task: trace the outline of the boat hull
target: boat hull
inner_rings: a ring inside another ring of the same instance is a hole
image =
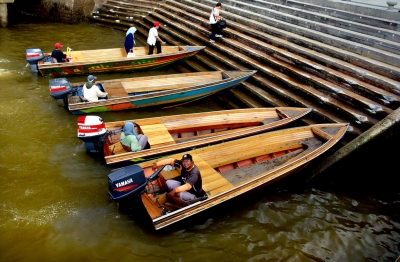
[[[69,104],[69,111],[75,115],[90,114],[98,112],[116,111],[149,107],[184,103],[189,101],[196,100],[212,95],[218,92],[229,90],[235,87],[253,75],[257,71],[241,71],[244,73],[239,77],[225,79],[221,78],[220,81],[211,84],[199,85],[194,85],[186,88],[165,90],[158,92],[147,93],[106,100],[100,100],[96,102],[73,104]],[[225,72],[229,74],[229,70]]]
[[[40,75],[45,76],[61,77],[68,76],[83,75],[104,73],[117,72],[128,72],[146,70],[151,70],[172,64],[177,61],[187,59],[193,56],[203,49],[205,47],[187,47],[185,51],[170,53],[165,53],[153,55],[140,56],[131,58],[123,57],[119,59],[114,59],[98,61],[93,61],[85,62],[85,61],[50,64],[38,64],[38,71]]]

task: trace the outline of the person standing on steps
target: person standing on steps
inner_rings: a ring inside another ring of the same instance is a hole
[[[222,29],[218,27],[218,23],[217,25],[218,20],[222,19],[223,18],[219,15],[219,11],[222,7],[222,5],[219,1],[214,8],[212,10],[210,16],[209,21],[211,28],[210,42],[213,43],[215,42],[215,37],[222,37],[221,32]]]
[[[155,47],[157,48],[157,54],[161,53],[161,44],[165,44],[167,42],[162,41],[158,34],[158,28],[160,27],[160,23],[158,22],[154,22],[154,27],[152,27],[149,31],[147,42],[149,46],[149,50],[148,55],[152,55]]]

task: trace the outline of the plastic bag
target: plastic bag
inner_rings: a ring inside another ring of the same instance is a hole
[[[134,54],[133,50],[129,50],[131,51],[127,54],[127,57],[135,57],[135,52]]]

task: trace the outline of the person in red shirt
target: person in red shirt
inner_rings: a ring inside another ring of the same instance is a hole
[[[51,57],[55,58],[59,63],[66,62],[70,61],[69,60],[66,54],[64,54],[60,49],[64,46],[59,43],[55,43],[55,48],[52,52]]]

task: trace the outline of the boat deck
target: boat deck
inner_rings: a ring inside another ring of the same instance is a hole
[[[135,78],[128,79],[124,81],[118,81],[103,82],[102,85],[104,89],[108,94],[109,98],[115,98],[126,97],[130,94],[160,91],[168,90],[179,89],[185,88],[193,86],[199,86],[213,83],[222,80],[222,74],[219,70],[214,72],[207,72],[200,74],[193,74],[189,73],[185,74],[160,76],[155,76]]]
[[[83,50],[81,51],[73,51],[69,54],[72,58],[73,63],[88,62],[95,62],[97,61],[102,62],[115,59],[120,59],[122,58],[131,59],[133,58],[128,58],[126,52],[124,48],[111,48],[109,49]],[[134,47],[134,51],[135,57],[143,57],[147,56],[148,49],[144,47]],[[163,53],[173,53],[178,52],[182,50],[182,48],[177,46],[163,46]]]

